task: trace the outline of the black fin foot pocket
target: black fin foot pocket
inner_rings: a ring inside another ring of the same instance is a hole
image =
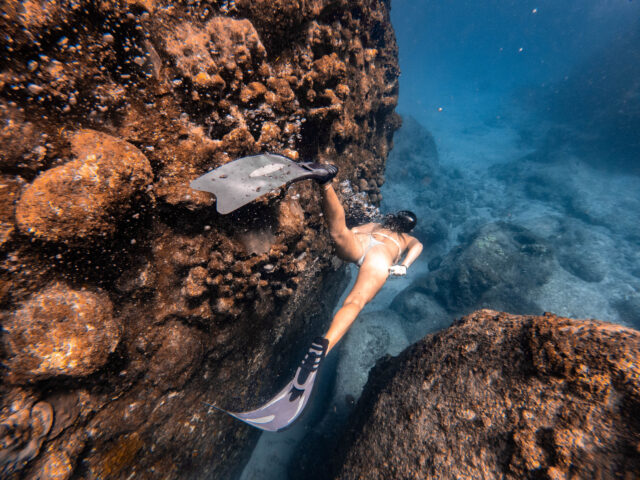
[[[311,162],[305,162],[298,164],[302,167],[310,171],[310,173],[303,178],[308,179],[312,179],[323,185],[329,182],[337,175],[338,171],[338,167],[332,164],[323,164]]]

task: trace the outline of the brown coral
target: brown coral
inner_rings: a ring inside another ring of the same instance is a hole
[[[38,454],[46,436],[50,431],[53,421],[53,411],[51,405],[46,402],[33,403],[33,399],[21,391],[14,391],[8,398],[11,402],[11,407],[0,410],[0,474],[6,475],[12,473],[21,468],[30,460]]]
[[[201,87],[212,87],[216,90],[221,90],[227,87],[234,91],[238,89],[244,76],[243,71],[247,68],[257,69],[267,54],[253,25],[246,19],[239,20],[220,16],[212,18],[201,30],[190,23],[185,22],[172,29],[164,39],[165,48],[184,78],[190,79],[193,83]],[[225,77],[229,83],[225,83]]]
[[[0,176],[0,248],[11,238],[11,236],[14,231],[15,213],[15,205],[23,182],[18,178],[6,176]]]
[[[141,191],[152,179],[152,172],[148,161],[142,153],[132,145],[105,134],[91,130],[81,130],[71,136],[71,144],[75,159],[65,164],[46,171],[25,189],[19,201],[16,212],[17,221],[21,231],[39,239],[77,244],[98,237],[103,237],[113,234],[119,216],[134,194]]]
[[[26,120],[24,113],[15,108],[0,102],[0,141],[3,147],[0,151],[0,166],[13,169],[18,168],[27,169],[32,171],[42,167],[47,153],[47,135],[36,127],[33,123]]]
[[[74,376],[86,376],[105,364],[109,354],[113,352],[120,339],[120,325],[113,317],[111,302],[104,293],[75,290],[61,284],[55,284],[36,295],[11,314],[3,326],[5,331],[4,342],[8,357],[7,363],[9,380],[13,382],[22,382],[43,379],[61,375]]]

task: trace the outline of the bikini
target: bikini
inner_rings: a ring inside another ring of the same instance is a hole
[[[372,236],[376,235],[381,236],[390,240],[395,243],[398,248],[398,254],[394,261],[395,265],[398,261],[402,253],[402,248],[400,244],[397,240],[392,237],[381,232],[373,232],[368,234],[369,238],[369,241],[367,245],[364,249],[364,253],[356,263],[359,268],[362,265],[367,254],[372,248],[378,245],[385,245],[382,241],[377,240]],[[365,233],[359,233],[359,235],[363,235]]]

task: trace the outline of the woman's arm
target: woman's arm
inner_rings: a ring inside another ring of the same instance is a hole
[[[400,264],[408,268],[419,256],[423,250],[423,246],[421,242],[420,242],[414,237],[409,236],[410,239],[407,245],[407,252],[404,259]]]

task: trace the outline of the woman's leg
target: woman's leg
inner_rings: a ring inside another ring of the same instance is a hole
[[[389,262],[382,255],[369,254],[359,271],[354,287],[345,300],[343,305],[338,311],[334,317],[328,331],[325,336],[329,341],[328,352],[332,349],[348,330],[358,315],[367,303],[372,300],[384,284],[388,276]]]
[[[358,260],[362,254],[362,246],[353,233],[346,225],[344,209],[333,188],[329,183],[321,187],[323,197],[322,202],[323,212],[327,222],[330,234],[336,245],[337,254],[341,259],[354,262]]]

